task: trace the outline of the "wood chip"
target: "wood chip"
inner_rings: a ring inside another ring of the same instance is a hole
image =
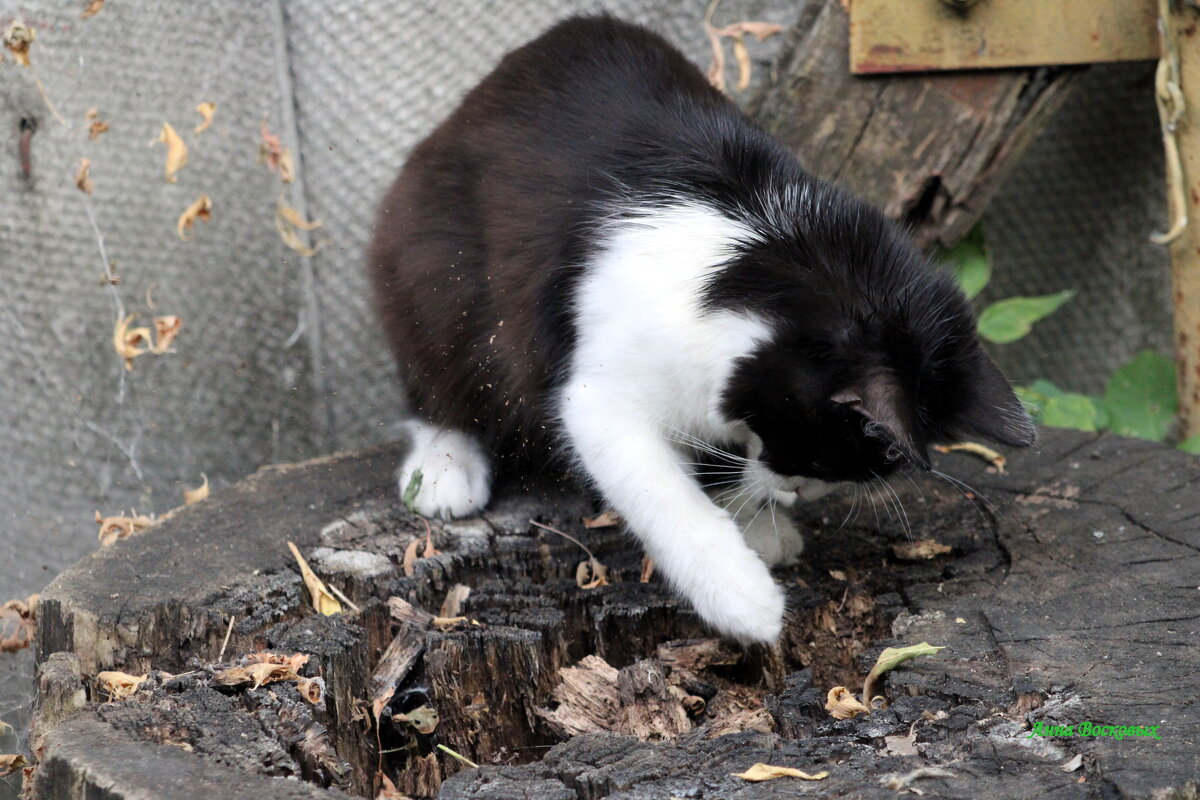
[[[342,608],[340,603],[311,569],[293,542],[288,540],[287,544],[299,566],[303,580],[310,593],[314,609],[319,613],[327,616],[341,612]]]
[[[892,550],[898,559],[911,561],[928,560],[940,555],[951,553],[953,548],[929,538],[908,542],[892,544]]]

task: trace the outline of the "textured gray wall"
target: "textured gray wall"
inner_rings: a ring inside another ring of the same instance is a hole
[[[399,393],[367,306],[362,262],[375,204],[410,149],[503,54],[570,12],[603,8],[661,30],[705,68],[710,55],[701,23],[705,0],[442,0],[133,2],[112,0],[91,20],[78,19],[84,0],[0,1],[0,31],[17,15],[39,30],[32,61],[67,125],[53,121],[26,71],[5,58],[0,76],[0,600],[35,592],[57,571],[96,546],[92,511],[166,511],[204,471],[218,488],[265,464],[389,438],[400,416]],[[1143,240],[1162,219],[1161,160],[1146,67],[1128,65],[1094,69],[988,212],[989,233],[997,256],[993,296],[1077,287],[1084,293],[1027,341],[1001,349],[1000,359],[1019,377],[1049,376],[1081,390],[1095,388],[1096,377],[1139,345],[1168,343],[1165,254]],[[174,355],[141,357],[127,374],[111,348],[114,296],[100,281],[103,266],[88,206],[122,283],[116,289],[126,309],[150,316],[144,295],[151,284],[158,311],[184,317]],[[255,160],[263,118],[297,151],[298,181],[290,188],[292,204],[326,223],[316,236],[334,241],[314,258],[301,258],[281,244],[272,222],[280,181]],[[779,0],[724,0],[717,23],[753,18],[791,24],[803,4]],[[27,658],[0,660],[0,718],[20,725],[23,699],[28,671]],[[170,120],[190,145],[190,162],[173,185],[162,179],[163,148],[146,146]],[[213,218],[186,244],[175,237],[175,218],[202,191],[214,200]],[[32,181],[21,177],[16,155],[19,120],[37,118]],[[89,200],[73,186],[79,157],[91,158],[95,195]],[[201,100],[219,104],[214,126],[197,139],[191,132]],[[93,106],[112,128],[96,142],[87,140],[83,116]],[[756,59],[769,59],[783,40],[750,45]]]

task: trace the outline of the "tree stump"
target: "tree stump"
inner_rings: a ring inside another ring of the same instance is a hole
[[[872,509],[859,491],[813,503],[797,512],[810,533],[803,565],[776,573],[789,592],[790,620],[779,648],[738,651],[710,640],[695,616],[656,580],[641,583],[641,554],[620,527],[585,529],[580,520],[598,511],[587,498],[557,489],[506,493],[482,518],[429,525],[436,554],[424,558],[427,528],[399,505],[391,478],[402,448],[386,447],[266,470],[91,556],[58,577],[44,593],[38,619],[39,701],[31,740],[40,762],[29,787],[33,798],[214,798],[397,796],[460,798],[566,798],[764,797],[804,793],[889,798],[906,788],[946,797],[1194,797],[1200,772],[1200,645],[1200,461],[1159,445],[1107,436],[1047,431],[1038,452],[1015,455],[1004,475],[962,454],[940,457],[938,468],[971,483],[974,505],[946,483],[895,481],[907,520],[880,495]],[[882,647],[924,641],[947,648],[887,673],[888,708],[837,721],[824,708],[826,691],[839,683],[855,690]],[[301,675],[324,679],[324,696],[314,705],[290,681],[223,686],[218,677],[248,653],[307,654]],[[360,608],[325,617],[316,613],[288,547],[293,540],[316,573]],[[1157,726],[1158,737],[1044,737],[1030,731],[1085,723],[1101,726]],[[818,786],[789,777],[754,785],[732,775],[758,762],[830,773]],[[588,558],[576,544],[530,524],[533,519],[579,538],[607,568],[609,585],[581,589],[575,571]],[[124,699],[105,700],[95,676],[111,669],[148,677]],[[932,539],[950,550],[927,559],[904,549],[911,539]],[[482,766],[472,769],[437,745]]]

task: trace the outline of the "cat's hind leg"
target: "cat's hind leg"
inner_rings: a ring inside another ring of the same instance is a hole
[[[419,470],[421,474],[420,485],[413,504],[414,509],[423,516],[449,519],[466,516],[484,509],[490,497],[491,469],[486,455],[478,440],[463,433],[438,427],[423,421],[411,420],[405,427],[410,439],[410,448],[397,473],[399,490],[402,498]]]

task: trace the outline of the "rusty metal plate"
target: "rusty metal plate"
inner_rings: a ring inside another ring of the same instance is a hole
[[[1156,25],[1157,7],[1155,0],[981,0],[965,10],[953,8],[943,0],[849,0],[850,24],[850,69],[858,74],[1028,66],[1153,59],[1159,56],[1159,38]]]

